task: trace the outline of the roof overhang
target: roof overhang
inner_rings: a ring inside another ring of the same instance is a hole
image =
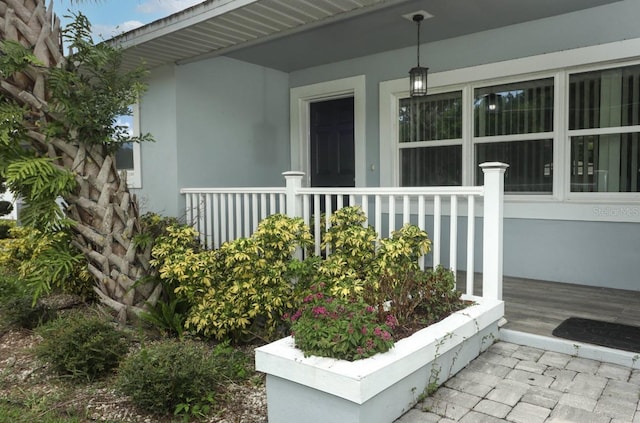
[[[131,68],[143,62],[150,69],[170,63],[182,64],[207,58],[223,55],[289,72],[298,69],[413,45],[416,37],[414,24],[403,16],[423,9],[434,16],[423,23],[422,40],[435,41],[609,4],[621,0],[527,0],[515,1],[493,0],[303,0],[207,0],[188,9],[123,34],[110,41],[125,48],[124,67]]]

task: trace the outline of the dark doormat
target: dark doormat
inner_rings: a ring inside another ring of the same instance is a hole
[[[552,333],[554,336],[577,341],[587,343],[623,350],[640,353],[640,327],[594,320],[581,318],[571,317],[560,324]]]

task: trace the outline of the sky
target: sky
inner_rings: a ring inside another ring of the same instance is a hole
[[[81,0],[54,0],[54,9],[56,13],[62,20],[64,26],[65,20],[63,16],[80,11],[91,21],[95,42],[110,38],[120,33],[128,31],[162,18],[202,2],[204,0]]]

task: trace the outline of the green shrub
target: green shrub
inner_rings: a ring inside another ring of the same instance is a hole
[[[10,230],[15,227],[15,220],[4,219],[0,219],[0,239],[5,239],[11,237]]]
[[[42,295],[55,290],[79,295],[86,298],[92,296],[92,285],[85,258],[76,248],[71,245],[71,236],[63,231],[52,233],[44,233],[36,229],[28,227],[16,227],[10,230],[11,238],[0,240],[0,265],[15,271],[23,282],[28,286],[33,295],[33,304]]]
[[[56,318],[57,314],[56,310],[54,310],[40,303],[33,305],[32,300],[32,296],[28,295],[24,295],[11,298],[0,305],[0,312],[3,317],[4,323],[10,326],[15,326],[31,330]]]
[[[76,379],[94,380],[107,374],[117,367],[120,361],[128,351],[128,342],[125,335],[108,322],[96,317],[89,317],[77,314],[57,319],[39,328],[38,333],[43,337],[43,342],[38,346],[36,351],[39,358],[49,363],[56,373]]]
[[[186,302],[180,299],[175,297],[175,295],[171,295],[169,301],[160,300],[146,311],[139,314],[141,319],[157,328],[164,336],[175,336],[182,339],[184,331],[184,325],[186,317],[186,313],[188,310],[188,306]]]
[[[13,327],[19,327],[27,329],[33,329],[41,324],[53,319],[56,315],[56,311],[40,303],[33,305],[33,295],[24,282],[21,281],[16,274],[5,268],[0,268],[0,326]]]
[[[153,246],[155,242],[159,237],[168,235],[168,228],[181,226],[186,227],[186,225],[182,224],[177,218],[164,216],[149,211],[140,217],[141,227],[140,233],[135,236],[134,241],[136,245],[141,248],[145,248]],[[187,240],[187,244],[194,249],[198,249],[199,245],[197,237],[195,235]]]
[[[331,225],[323,241],[323,246],[329,246],[332,254],[320,264],[318,272],[318,282],[324,283],[331,295],[346,298],[358,298],[368,291],[369,297],[365,299],[371,304],[379,304],[393,299],[385,296],[390,292],[385,292],[383,296],[372,295],[378,291],[380,278],[386,276],[393,280],[403,279],[403,274],[419,271],[418,258],[430,251],[431,243],[426,232],[420,230],[417,226],[408,224],[399,230],[393,232],[391,238],[377,240],[377,234],[371,226],[362,226],[367,220],[359,205],[354,207],[344,207],[331,216]]]
[[[426,233],[414,225],[406,225],[399,230],[393,232],[391,238],[378,240],[374,228],[362,226],[367,220],[359,207],[345,207],[331,216],[331,223],[322,245],[330,248],[332,254],[319,263],[315,286],[322,286],[322,292],[311,292],[301,307],[292,317],[292,332],[296,344],[304,353],[351,360],[367,357],[387,350],[393,342],[390,337],[401,338],[448,315],[464,306],[459,292],[455,291],[455,279],[452,272],[441,267],[434,270],[422,271],[418,263],[418,258],[430,251],[431,243]]]
[[[351,361],[368,357],[387,351],[393,346],[392,332],[395,321],[391,319],[384,323],[379,323],[377,311],[374,307],[367,305],[361,300],[347,300],[325,296],[321,291],[310,294],[305,298],[301,307],[291,318],[292,326],[291,330],[297,347],[304,351],[305,355],[314,355],[347,360]]]
[[[371,275],[372,265],[375,259],[377,234],[371,226],[363,226],[367,219],[359,207],[344,207],[333,214],[330,219],[331,227],[326,231],[322,244],[323,248],[329,248],[331,253],[320,265],[318,270],[319,280],[327,284],[331,295],[346,298],[359,296]]]
[[[464,303],[460,300],[461,292],[456,290],[455,274],[442,266],[438,266],[434,269],[430,269],[425,272],[426,277],[424,287],[421,292],[422,300],[417,308],[420,315],[427,316],[428,323],[439,321],[451,313],[464,308]]]
[[[164,341],[146,346],[125,358],[119,367],[116,385],[119,391],[130,397],[135,405],[144,410],[157,414],[178,413],[193,413],[194,408],[206,414],[208,406],[216,401],[216,392],[223,382],[246,377],[248,360],[245,355],[234,350],[227,344],[221,344],[212,351],[202,344],[189,341],[164,340]]]
[[[159,277],[172,287],[179,298],[185,299],[191,306],[185,325],[203,334],[221,339],[231,336],[236,338],[252,333],[258,333],[264,337],[274,337],[282,323],[281,316],[295,307],[294,288],[291,281],[309,273],[305,266],[292,256],[296,248],[310,246],[312,241],[308,228],[301,219],[293,219],[283,215],[272,215],[262,221],[254,234],[249,238],[243,238],[223,244],[220,249],[213,251],[196,251],[190,243],[196,233],[192,228],[183,226],[171,226],[167,228],[168,235],[159,237],[152,251],[152,264],[158,269]]]
[[[13,298],[25,295],[28,292],[25,288],[24,284],[19,281],[17,274],[6,267],[0,266],[0,305]]]

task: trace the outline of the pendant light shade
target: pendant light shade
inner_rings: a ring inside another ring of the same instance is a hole
[[[412,17],[412,21],[416,22],[417,28],[417,66],[410,69],[409,73],[410,79],[410,96],[414,97],[417,96],[425,96],[427,93],[427,84],[428,68],[420,66],[420,25],[424,18],[423,14],[417,14]]]

